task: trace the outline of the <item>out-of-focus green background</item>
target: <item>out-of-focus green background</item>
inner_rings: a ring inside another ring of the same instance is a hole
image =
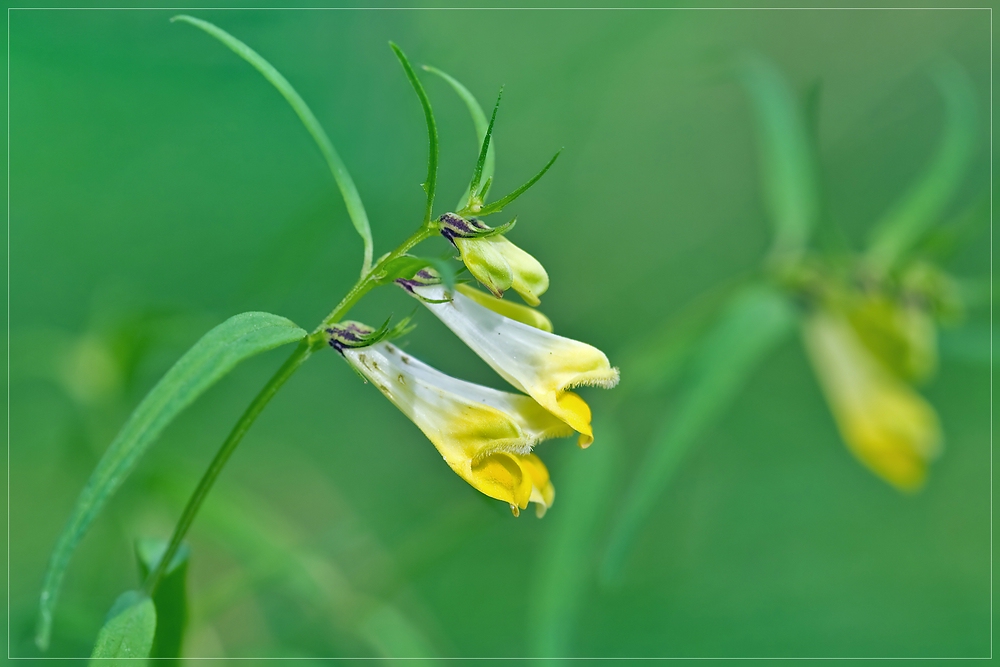
[[[753,121],[747,97],[719,63],[747,49],[770,57],[800,93],[820,82],[819,150],[829,217],[856,242],[919,173],[937,145],[943,113],[926,65],[943,52],[961,63],[976,83],[982,133],[973,168],[949,212],[958,213],[989,188],[990,16],[987,11],[193,11],[245,40],[281,70],[313,108],[349,166],[369,210],[379,255],[420,223],[426,140],[419,106],[386,42],[394,39],[415,62],[437,65],[466,83],[486,106],[506,83],[497,129],[497,194],[515,187],[564,146],[556,167],[511,209],[520,220],[511,238],[545,263],[553,281],[542,305],[560,333],[596,344],[619,364],[631,346],[695,295],[758,264],[770,241],[760,191]],[[271,310],[311,329],[356,278],[361,249],[322,159],[286,103],[254,70],[206,35],[157,11],[14,11],[10,12],[10,654],[30,657],[38,590],[49,551],[86,477],[132,407],[177,357],[209,327],[242,310]],[[856,463],[841,442],[799,343],[773,356],[693,451],[638,539],[618,586],[582,577],[559,631],[564,654],[579,656],[983,656],[990,652],[990,414],[988,365],[947,358],[925,393],[940,410],[947,447],[922,493],[903,496]],[[663,397],[647,396],[616,408],[622,437],[581,452],[567,439],[538,448],[562,494],[542,521],[481,496],[452,473],[418,430],[331,352],[310,362],[268,408],[236,454],[193,529],[187,656],[530,656],[552,645],[539,610],[551,589],[552,533],[575,504],[588,501],[588,482],[566,487],[577,457],[602,457],[608,486],[572,567],[590,566],[606,537],[608,519],[665,408]],[[208,460],[246,403],[283,357],[278,350],[239,367],[169,428],[88,535],[75,556],[56,617],[52,656],[85,656],[115,596],[138,582],[131,546],[136,536],[166,536]],[[475,155],[473,129],[463,106],[442,81],[427,77],[442,137],[439,213],[461,194]],[[502,388],[501,380],[424,312],[408,349],[451,374]],[[414,306],[398,291],[384,289],[353,314],[373,323]],[[958,275],[982,276],[990,270],[987,232],[948,266]],[[611,395],[585,390],[599,419],[608,413]]]

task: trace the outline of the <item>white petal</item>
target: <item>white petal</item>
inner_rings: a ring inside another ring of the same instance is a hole
[[[425,301],[425,305],[473,350],[514,387],[526,393],[551,412],[582,434],[581,444],[590,444],[590,410],[581,399],[567,390],[580,385],[594,385],[610,388],[618,382],[618,370],[611,367],[607,357],[598,349],[584,343],[550,333],[505,317],[456,292],[448,302],[436,303]],[[447,299],[446,289],[441,285],[415,287],[416,294],[432,301]]]

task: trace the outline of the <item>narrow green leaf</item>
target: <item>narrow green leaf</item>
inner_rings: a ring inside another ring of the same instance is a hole
[[[738,75],[753,103],[760,146],[760,160],[765,200],[775,233],[773,252],[775,256],[793,258],[799,256],[805,248],[819,214],[819,190],[817,168],[809,129],[800,103],[779,71],[768,61],[758,56],[745,56],[738,65]]]
[[[433,213],[433,203],[435,195],[439,155],[439,142],[435,119],[427,94],[409,61],[401,49],[394,43],[390,41],[390,46],[402,65],[406,74],[418,97],[424,112],[427,126],[429,146],[428,161],[428,170],[424,187],[427,197],[424,224],[430,223]]]
[[[796,317],[793,307],[785,295],[769,287],[755,285],[740,291],[722,313],[716,325],[705,338],[692,363],[691,374],[682,388],[676,407],[659,428],[641,464],[613,529],[601,568],[601,578],[606,584],[617,581],[633,541],[647,519],[657,499],[671,480],[685,454],[706,426],[724,410],[759,363],[792,332]]]
[[[596,420],[594,430],[600,439],[599,443],[582,455],[578,452],[571,452],[569,466],[559,474],[558,503],[544,518],[546,535],[539,549],[532,600],[528,606],[531,616],[532,657],[566,658],[574,644],[574,630],[582,612],[588,589],[596,583],[597,538],[608,508],[622,442],[617,425],[609,420]]]
[[[350,219],[364,242],[363,276],[371,269],[373,253],[373,243],[369,220],[358,191],[346,167],[313,112],[291,85],[272,65],[247,45],[212,23],[186,15],[172,17],[171,22],[182,21],[199,28],[217,39],[259,71],[281,94],[291,106],[313,138],[327,162],[344,200]]]
[[[173,558],[152,599],[156,610],[157,625],[150,655],[154,658],[162,659],[158,664],[178,664],[188,617],[186,578],[191,549],[183,544]],[[135,550],[141,578],[144,582],[159,562],[167,548],[169,540],[155,538],[148,538],[136,541]]]
[[[502,211],[504,207],[510,204],[536,183],[548,170],[554,163],[561,153],[561,148],[542,169],[526,183],[501,199],[484,206],[476,213],[481,217]]]
[[[139,404],[101,458],[76,503],[54,549],[42,588],[36,642],[43,651],[47,648],[51,632],[52,616],[60,586],[73,550],[103,506],[130,473],[151,444],[176,416],[239,363],[252,356],[304,338],[308,334],[290,321],[277,315],[259,312],[248,312],[230,318],[210,331],[181,357]]]
[[[111,664],[110,659],[133,658],[149,658],[157,622],[156,611],[152,600],[139,591],[127,591],[118,598],[109,613],[104,625],[99,632],[91,657],[91,665]]]
[[[450,85],[466,105],[472,118],[477,138],[477,144],[481,146],[484,142],[487,133],[488,123],[484,111],[470,91],[457,80],[439,69],[424,65],[423,69],[440,77]],[[491,140],[482,171],[482,178],[485,183],[483,190],[480,194],[481,198],[485,195],[494,173],[495,165],[495,142]],[[466,190],[456,208],[461,209],[467,205],[472,191]]]
[[[482,140],[480,152],[474,170],[473,176],[468,189],[470,193],[474,193],[478,196],[478,189],[482,179],[484,167],[488,154],[493,130],[500,103],[502,98],[503,88],[500,89],[485,135]]]
[[[936,154],[922,176],[899,202],[889,210],[873,229],[867,255],[872,268],[883,272],[891,269],[940,218],[946,206],[959,187],[976,148],[977,121],[976,100],[973,84],[966,72],[955,61],[945,60],[937,63],[930,73],[945,102],[945,124],[943,134]]]

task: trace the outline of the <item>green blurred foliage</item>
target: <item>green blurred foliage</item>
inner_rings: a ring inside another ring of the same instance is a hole
[[[925,392],[940,412],[948,447],[921,494],[902,497],[856,464],[843,446],[799,346],[778,350],[704,435],[642,529],[618,587],[602,588],[581,573],[606,541],[610,518],[665,413],[663,397],[653,392],[623,403],[586,390],[596,414],[612,411],[622,431],[582,453],[568,440],[539,447],[560,495],[545,519],[515,518],[453,475],[417,429],[332,354],[317,355],[269,406],[227,468],[192,531],[186,656],[520,656],[552,652],[583,656],[982,656],[990,650],[990,376],[982,357],[988,301],[966,314],[966,328],[943,334],[940,370]],[[508,210],[520,220],[510,237],[544,263],[553,281],[542,305],[560,333],[595,344],[622,366],[623,390],[643,357],[635,347],[699,294],[754,269],[771,244],[751,103],[720,64],[735,53],[757,52],[774,63],[803,97],[820,82],[816,126],[824,208],[818,232],[857,247],[921,174],[938,148],[943,109],[925,74],[929,63],[946,53],[970,74],[981,109],[979,137],[988,137],[990,26],[987,11],[699,12],[197,11],[246,42],[276,66],[307,101],[350,169],[371,219],[377,257],[421,222],[426,158],[425,122],[387,42],[395,40],[415,63],[441,67],[486,103],[507,84],[495,132],[499,159],[493,193],[508,192],[526,180],[560,145],[566,148],[553,170]],[[33,656],[33,623],[45,563],[78,493],[126,416],[168,367],[210,327],[239,311],[276,312],[310,328],[355,280],[361,247],[322,157],[286,102],[245,63],[198,31],[169,23],[168,11],[14,11],[10,15],[10,516],[11,656]],[[68,573],[50,654],[86,657],[118,593],[139,584],[131,547],[137,536],[167,537],[201,471],[247,402],[281,360],[275,351],[243,364],[170,426],[82,543]],[[440,202],[451,203],[463,193],[478,147],[466,107],[445,82],[424,74],[441,133]],[[978,279],[989,269],[988,226],[964,224],[989,185],[989,147],[980,140],[958,197],[942,213],[970,238],[946,263],[958,278]],[[501,388],[501,381],[439,324],[421,312],[408,348],[448,373]],[[351,315],[374,324],[413,309],[405,295],[383,289]],[[590,472],[579,460],[592,455],[613,469]],[[603,506],[586,496],[594,486],[607,489]],[[448,249],[442,240],[421,253],[435,256]],[[576,554],[562,571],[557,558],[572,550]],[[594,514],[588,527],[574,498]]]

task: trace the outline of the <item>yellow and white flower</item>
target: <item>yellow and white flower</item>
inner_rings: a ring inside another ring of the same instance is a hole
[[[511,385],[527,394],[547,410],[578,432],[580,447],[587,447],[593,440],[590,408],[584,400],[569,389],[585,385],[612,388],[619,381],[619,370],[611,366],[605,354],[593,346],[554,334],[541,328],[507,317],[482,304],[482,299],[469,298],[466,288],[449,295],[442,284],[422,284],[434,281],[433,275],[426,271],[409,281],[396,281],[416,296],[463,341]],[[428,276],[430,280],[420,280],[421,275]]]
[[[531,502],[535,503],[537,515],[542,516],[553,501],[555,492],[546,467],[532,451],[533,446],[546,439],[568,436],[573,430],[529,397],[495,390],[451,377],[419,361],[388,342],[380,342],[364,347],[352,347],[360,337],[356,334],[371,332],[370,328],[350,321],[328,329],[332,344],[350,364],[398,407],[430,439],[449,466],[473,487],[488,496],[508,503],[515,516]]]
[[[472,275],[499,299],[507,289],[513,288],[529,305],[536,306],[540,303],[539,297],[549,288],[549,278],[543,266],[532,256],[476,218],[466,219],[448,212],[439,219],[442,235],[454,244],[459,251],[462,260]]]
[[[925,478],[928,464],[940,451],[942,438],[937,416],[931,405],[903,381],[898,378],[865,347],[848,319],[834,311],[821,311],[808,318],[804,325],[804,336],[807,350],[842,436],[854,454],[877,474],[901,489],[913,490],[921,486]]]

